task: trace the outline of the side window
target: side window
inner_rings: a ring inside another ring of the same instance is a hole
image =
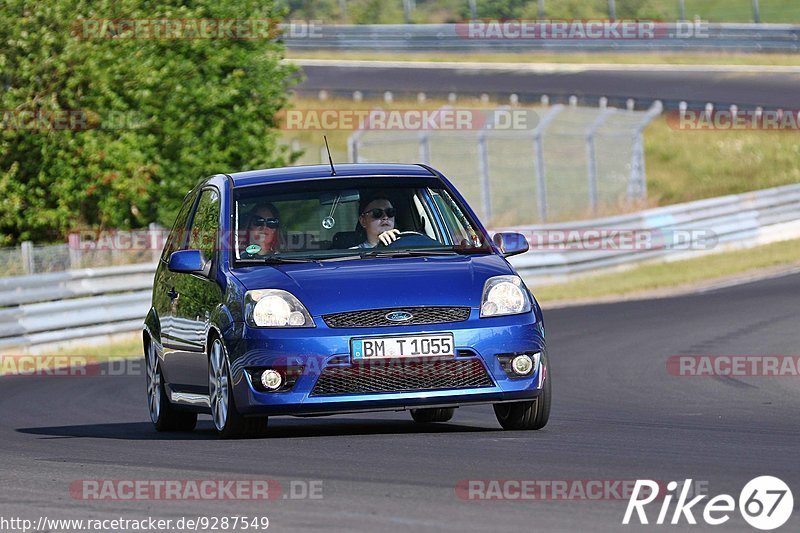
[[[206,261],[212,261],[215,255],[219,225],[220,209],[219,195],[214,189],[206,189],[202,191],[195,213],[192,220],[192,226],[189,235],[188,249],[199,249]]]
[[[195,195],[187,195],[179,211],[172,229],[167,239],[161,259],[165,262],[169,260],[170,254],[175,251],[181,249],[186,240],[186,229],[190,213],[196,197]]]
[[[470,232],[456,215],[453,210],[452,203],[448,198],[444,198],[437,192],[433,192],[433,197],[441,214],[443,215],[444,221],[452,237],[454,245],[457,245],[465,240],[470,241]]]

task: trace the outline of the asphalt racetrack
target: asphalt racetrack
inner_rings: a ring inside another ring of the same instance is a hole
[[[541,95],[548,94],[553,102],[567,99],[571,95],[575,95],[587,105],[597,105],[597,98],[606,97],[616,106],[631,97],[644,107],[659,98],[669,110],[677,107],[680,101],[686,101],[693,107],[703,106],[708,102],[725,106],[734,104],[743,109],[759,106],[769,109],[796,109],[799,74],[795,72],[748,72],[704,71],[699,67],[672,66],[667,70],[652,70],[645,66],[625,66],[616,71],[587,65],[575,67],[574,71],[567,70],[555,72],[505,69],[490,65],[480,69],[447,67],[419,68],[399,63],[394,66],[363,66],[300,61],[305,79],[296,89],[311,96],[322,90],[348,97],[357,90],[368,96],[381,98],[386,91],[415,96],[419,91],[434,96],[445,97],[451,92],[474,97],[482,93],[493,95],[503,102],[512,93],[517,94],[522,102],[538,102]],[[571,69],[570,64],[559,68]]]
[[[800,520],[800,460],[797,455],[800,442],[800,377],[676,377],[667,371],[667,358],[682,354],[799,354],[800,275],[792,275],[690,296],[550,310],[545,309],[555,398],[549,426],[538,432],[501,431],[490,406],[460,408],[450,423],[420,426],[405,411],[320,418],[273,418],[269,436],[260,440],[218,441],[208,416],[201,417],[198,430],[190,434],[157,434],[147,416],[144,376],[0,377],[1,515],[31,518],[179,518],[183,516],[267,516],[274,531],[665,531],[665,526],[621,526],[627,500],[612,497],[601,500],[470,501],[455,489],[463,480],[682,480],[689,478],[703,482],[710,493],[738,495],[747,480],[763,475],[777,475],[794,489],[795,513],[782,531],[796,531]],[[243,478],[274,479],[284,490],[276,500],[154,501],[85,500],[69,491],[77,480],[220,480]],[[736,511],[725,526],[667,526],[666,530],[754,531]],[[321,499],[291,499],[291,481],[322,481]],[[659,503],[648,509],[651,522],[657,517]],[[693,513],[702,525],[702,509]]]

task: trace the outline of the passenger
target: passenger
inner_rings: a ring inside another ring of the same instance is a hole
[[[280,251],[280,213],[273,203],[265,202],[257,205],[250,213],[245,229],[245,249],[241,251],[240,258],[254,258]]]
[[[380,243],[388,245],[395,241],[401,233],[395,226],[395,219],[396,211],[387,196],[382,193],[377,193],[360,204],[359,226],[365,234],[366,238],[363,242],[352,248],[374,248]]]

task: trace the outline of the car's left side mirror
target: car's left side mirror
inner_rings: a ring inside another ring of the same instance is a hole
[[[493,241],[502,253],[504,257],[508,257],[526,252],[529,250],[529,245],[527,240],[524,235],[516,232],[502,232],[494,234]]]
[[[200,273],[204,270],[205,264],[200,250],[193,249],[174,251],[169,258],[168,268],[171,272],[182,273]]]

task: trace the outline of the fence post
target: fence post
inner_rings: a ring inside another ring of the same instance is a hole
[[[657,100],[651,106],[634,132],[631,165],[631,169],[627,191],[627,196],[629,200],[642,199],[646,198],[647,190],[643,141],[643,132],[645,127],[657,116],[663,111],[663,105],[661,101]],[[684,102],[681,102],[681,109],[685,112]]]
[[[361,130],[359,130],[348,137],[348,157],[350,162],[355,163],[359,163],[358,146],[361,134]]]
[[[68,240],[70,269],[79,269],[82,265],[81,257],[82,253],[81,246],[81,237],[80,233],[74,233],[76,232],[68,234]]]
[[[559,113],[564,109],[564,105],[558,104],[548,109],[533,131],[534,143],[535,170],[537,183],[537,200],[540,219],[542,223],[546,222],[548,216],[546,179],[543,140],[543,135],[546,128],[555,117]]]
[[[756,23],[760,23],[761,22],[760,17],[759,0],[752,0],[754,22]]]
[[[685,11],[685,0],[678,0],[679,8],[679,20],[682,21],[686,20]]]
[[[430,144],[429,135],[427,131],[421,131],[419,138],[419,154],[420,160],[423,164],[430,165]]]
[[[402,5],[403,3],[404,19],[405,24],[411,24],[411,13],[414,8],[413,3],[412,5],[413,0],[403,0]]]
[[[476,20],[477,18],[477,1],[475,0],[468,0],[469,7],[471,20]]]
[[[599,196],[596,155],[595,142],[595,134],[609,115],[613,114],[617,110],[614,108],[607,108],[601,110],[596,118],[586,132],[586,141],[588,177],[588,184],[589,202],[591,207],[592,213],[596,215],[599,201]]]
[[[491,191],[489,179],[489,162],[487,130],[485,126],[479,132],[478,136],[479,176],[480,181],[483,212],[483,217],[488,225],[490,222],[492,214],[491,199]]]
[[[538,18],[540,19],[544,19],[545,15],[545,9],[544,0],[538,0]]]
[[[609,12],[609,19],[613,20],[616,19],[615,0],[608,0]]]
[[[35,269],[33,243],[30,241],[23,241],[21,244],[21,255],[23,266],[24,272],[27,274],[33,274]]]
[[[163,248],[163,245],[160,241],[161,234],[160,227],[156,222],[152,222],[148,224],[148,228],[150,239],[150,246],[152,258],[152,262],[157,262],[160,257],[161,248]]]

